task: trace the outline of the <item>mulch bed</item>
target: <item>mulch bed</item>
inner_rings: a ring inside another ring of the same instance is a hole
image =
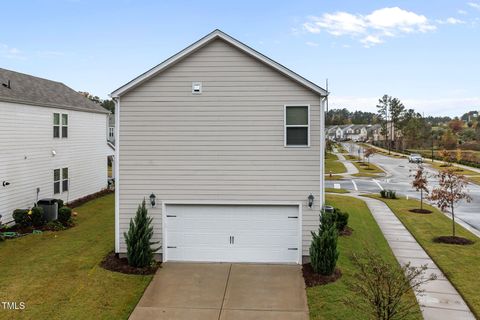
[[[67,203],[65,205],[73,209],[74,208],[82,205],[90,201],[101,197],[108,194],[113,193],[116,191],[114,190],[106,188],[100,191],[86,196]]]
[[[342,275],[340,269],[336,268],[333,274],[329,276],[326,276],[315,273],[310,263],[306,263],[308,264],[303,264],[302,269],[304,279],[306,287],[311,287],[320,285],[324,285],[330,283],[332,283],[339,279]]]
[[[339,232],[339,235],[342,236],[351,236],[353,231],[353,229],[348,226],[347,225],[344,229]]]
[[[138,268],[128,265],[128,261],[127,258],[121,258],[116,254],[113,251],[108,254],[100,264],[101,267],[107,270],[126,274],[147,275],[151,275],[156,273],[157,269],[161,267],[161,263],[157,262],[154,266],[143,268]]]
[[[474,241],[461,237],[454,236],[456,237],[450,236],[441,236],[433,239],[434,242],[439,243],[453,244],[460,245],[469,245],[474,244]]]
[[[428,214],[432,213],[432,211],[425,209],[420,209],[416,208],[418,209],[410,209],[409,211],[413,213],[424,214]]]

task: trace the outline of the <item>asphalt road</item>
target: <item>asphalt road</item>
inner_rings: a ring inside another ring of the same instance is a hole
[[[334,188],[336,183],[340,188],[367,193],[378,193],[382,188],[395,190],[400,195],[406,195],[410,197],[420,198],[420,193],[415,191],[411,186],[412,176],[417,168],[417,164],[410,164],[406,158],[396,158],[375,154],[370,158],[370,162],[379,166],[387,172],[387,176],[375,179],[369,178],[358,178],[333,181],[325,181],[327,187]],[[480,231],[480,186],[475,184],[469,184],[467,188],[469,193],[472,198],[472,202],[468,203],[464,201],[460,202],[455,208],[455,212],[456,216],[475,229]],[[438,180],[435,176],[437,171],[426,164],[425,168],[429,174],[429,186],[431,188],[438,184]],[[352,154],[361,156],[362,148],[356,145],[347,143],[343,146]]]

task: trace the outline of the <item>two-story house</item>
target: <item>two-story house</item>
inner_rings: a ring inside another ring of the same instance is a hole
[[[159,241],[162,247],[158,252],[164,261],[202,261],[298,263],[308,256],[312,232],[318,230],[320,210],[324,202],[324,108],[327,94],[325,90],[221,31],[216,30],[190,46],[116,90],[110,95],[116,102],[116,202],[116,253],[126,254],[124,236],[140,202],[146,198],[153,221],[155,241]]]
[[[60,198],[67,202],[95,193],[107,186],[107,156],[113,152],[106,144],[108,111],[60,82],[52,81],[0,68],[0,208],[1,222],[6,223],[12,221],[13,210],[17,208],[31,208],[37,200],[44,198]]]

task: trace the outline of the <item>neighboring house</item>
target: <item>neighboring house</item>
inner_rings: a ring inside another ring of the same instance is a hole
[[[149,215],[153,217],[154,241],[160,241],[161,248],[158,252],[164,261],[202,261],[298,263],[308,256],[312,232],[318,230],[320,210],[324,202],[324,108],[327,94],[325,90],[219,30],[215,31],[113,92],[111,96],[116,102],[117,131],[116,148],[116,253],[126,253],[124,236],[141,200],[147,199]],[[150,206],[150,198],[155,199],[155,204]]]
[[[337,130],[339,129],[338,126],[330,126],[325,129],[326,139],[333,141],[337,141]]]
[[[382,126],[379,124],[375,124],[370,126],[367,128],[367,140],[372,142],[376,142],[381,140]]]
[[[40,78],[0,68],[0,208],[1,222],[6,223],[12,221],[12,213],[15,208],[31,208],[37,200],[44,198],[60,198],[68,202],[99,191],[107,186],[107,155],[111,152],[107,146],[106,139],[108,111],[61,83]]]

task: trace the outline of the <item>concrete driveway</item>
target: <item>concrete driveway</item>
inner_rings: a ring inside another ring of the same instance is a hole
[[[300,266],[290,265],[232,264],[224,263],[210,264],[182,263],[166,263],[158,271],[131,316],[130,320],[151,319],[175,319],[204,320],[208,319],[235,320],[239,319],[246,320],[260,319],[267,320],[301,320],[308,319],[308,309],[304,282]]]

